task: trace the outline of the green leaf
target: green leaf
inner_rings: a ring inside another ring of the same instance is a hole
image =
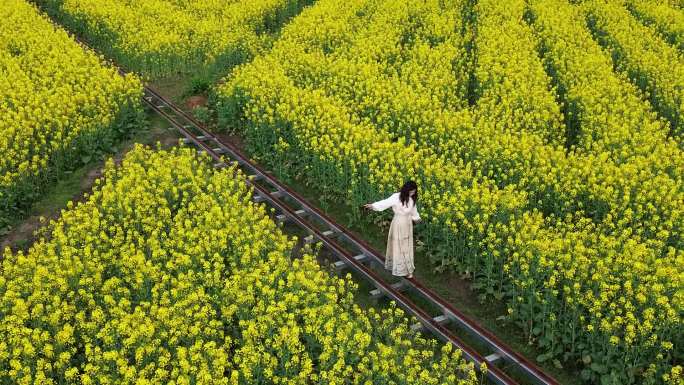
[[[544,353],[537,356],[536,360],[541,363],[542,363],[548,360],[549,358],[549,357],[548,353]]]
[[[553,365],[557,368],[559,369],[563,369],[563,365],[561,363],[558,359],[554,359],[553,361]]]
[[[589,365],[592,361],[591,356],[589,355],[584,355],[582,358],[582,360],[585,365]]]
[[[605,374],[607,372],[607,368],[605,366],[598,363],[592,363],[590,366],[591,370],[593,370],[593,371],[601,374]]]

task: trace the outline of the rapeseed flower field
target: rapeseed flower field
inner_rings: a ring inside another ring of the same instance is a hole
[[[342,2],[320,0],[286,26],[270,52],[237,69],[216,91],[220,123],[246,136],[250,148],[263,160],[324,188],[331,198],[345,200],[351,208],[389,193],[409,177],[419,182],[423,212],[428,221],[421,232],[436,271],[456,271],[473,276],[473,285],[484,295],[506,301],[509,320],[520,326],[542,353],[536,360],[580,364],[583,381],[602,384],[673,383],[680,381],[684,342],[684,215],[684,157],[681,133],[681,52],[672,39],[674,29],[656,9],[679,15],[678,7],[642,1],[484,0],[473,2],[464,0],[411,2],[361,0]]]
[[[113,67],[107,65],[97,55],[85,51],[66,33],[55,26],[24,0],[7,0],[0,3],[0,17],[3,21],[0,27],[0,155],[0,229],[23,212],[65,171],[94,159],[97,153],[107,152],[132,128],[142,123],[141,108],[142,85],[136,76],[121,77]]]
[[[406,315],[393,305],[383,310],[362,310],[355,302],[356,284],[348,278],[335,278],[321,268],[312,253],[292,260],[290,254],[295,243],[270,219],[268,209],[251,201],[252,192],[236,169],[213,170],[208,157],[201,159],[190,148],[159,152],[139,145],[125,157],[120,167],[109,161],[103,175],[85,203],[71,204],[42,230],[43,237],[26,253],[5,251],[0,281],[0,383],[149,384],[436,384],[470,385],[480,383],[472,364],[466,364],[459,351],[427,339],[411,329]]]
[[[506,324],[521,330],[539,362],[575,370],[581,383],[605,385],[684,384],[684,0],[33,0],[5,0],[0,7],[0,228],[22,214],[61,174],[106,152],[132,128],[143,124],[141,80],[227,73],[210,91],[211,112],[220,128],[240,135],[250,155],[282,177],[314,186],[323,198],[354,208],[394,192],[408,178],[419,183],[422,224],[416,229],[434,271],[467,276],[480,299],[504,303]],[[188,149],[154,150],[138,146],[117,167],[112,161],[83,203],[70,205],[40,230],[40,239],[26,252],[5,250],[0,277],[0,383],[339,384],[473,384],[481,382],[460,352],[411,332],[407,318],[398,308],[364,310],[354,303],[355,284],[348,278],[333,278],[319,266],[311,249],[301,258],[289,258],[296,241],[271,220],[267,209],[250,201],[251,193],[237,169],[212,170],[210,161]],[[139,74],[122,77],[101,57],[83,49],[41,11],[120,65]],[[352,209],[351,220],[360,221],[360,211]]]
[[[93,47],[106,54],[126,69],[139,72],[145,77],[156,78],[174,75],[179,72],[192,73],[207,69],[220,70],[242,62],[268,47],[271,37],[286,20],[297,13],[302,6],[309,4],[311,0],[207,0],[203,1],[165,0],[36,0],[49,13],[77,34],[84,36]]]

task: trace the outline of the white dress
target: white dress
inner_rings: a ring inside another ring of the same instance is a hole
[[[413,220],[421,220],[412,197],[406,205],[401,204],[399,193],[395,193],[388,198],[371,204],[371,208],[376,211],[382,211],[390,207],[393,209],[394,215],[389,231],[385,263],[385,268],[392,271],[392,274],[396,276],[406,276],[411,275],[415,269],[414,262],[413,227]]]

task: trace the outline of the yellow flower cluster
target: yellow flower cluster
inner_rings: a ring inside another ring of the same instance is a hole
[[[296,60],[307,60],[290,64],[290,60],[284,61],[287,73],[295,79],[297,86],[304,88],[323,88],[328,95],[337,99],[360,119],[370,121],[378,128],[409,140],[422,135],[423,122],[435,120],[434,109],[460,109],[467,106],[467,77],[464,62],[468,57],[460,31],[464,28],[460,16],[461,7],[458,1],[445,2],[440,12],[435,12],[436,2],[427,2],[412,4],[404,2],[389,2],[378,5],[362,30],[351,32],[353,42],[335,49],[329,56],[316,55],[302,55]],[[304,47],[300,45],[292,47],[297,53]],[[327,84],[330,77],[337,79],[332,85]],[[277,51],[288,54],[285,48]],[[456,59],[462,62],[453,64]]]
[[[663,40],[654,29],[643,25],[630,14],[628,10],[618,4],[594,0],[583,3],[590,25],[600,42],[611,50],[616,67],[623,72],[640,88],[645,92],[659,113],[669,121],[674,135],[680,136],[684,135],[684,58],[678,50]],[[684,32],[684,14],[682,12],[681,27]]]
[[[643,100],[637,87],[614,72],[612,60],[594,40],[586,26],[586,21],[580,8],[559,0],[531,0],[529,4],[533,27],[540,37],[548,64],[554,73],[566,105],[568,120],[568,129],[577,130],[577,150],[581,152],[598,153],[608,152],[611,159],[620,164],[644,158],[646,168],[669,175],[674,179],[682,178],[680,170],[684,170],[684,155],[675,141],[668,137],[670,131],[668,125],[656,117],[649,104]]]
[[[466,125],[473,126],[478,132],[474,139],[481,135],[496,140],[498,135],[530,137],[538,137],[544,141],[535,145],[562,145],[565,141],[565,135],[560,108],[555,99],[550,80],[537,53],[537,42],[529,26],[522,20],[525,10],[525,0],[516,0],[505,3],[487,0],[479,2],[475,9],[477,16],[477,33],[474,45],[476,50],[476,65],[474,73],[477,84],[476,91],[478,99],[473,113],[474,121]],[[448,122],[449,127],[448,131],[453,131],[453,127],[458,127],[459,123]],[[474,144],[468,143],[460,151],[467,151]],[[473,160],[484,156],[474,154]]]
[[[260,159],[304,176],[306,180],[354,206],[392,191],[407,177],[419,180],[423,210],[429,220],[421,234],[434,248],[431,256],[437,269],[453,268],[475,273],[475,288],[508,300],[511,316],[545,352],[538,359],[581,360],[587,366],[583,374],[588,381],[611,381],[622,384],[662,379],[682,352],[684,296],[681,279],[684,272],[682,191],[680,153],[675,143],[666,139],[667,125],[659,121],[639,97],[638,90],[612,71],[612,63],[586,29],[583,16],[575,7],[560,1],[479,1],[472,10],[468,1],[387,2],[370,0],[339,2],[321,0],[289,23],[270,52],[235,71],[228,82],[218,88],[218,112],[223,125],[236,122]],[[564,123],[555,93],[572,102],[573,112],[568,112],[582,145],[568,152]],[[619,119],[610,114],[623,113],[628,122],[642,122],[654,137],[629,133]],[[586,73],[595,66],[608,85]],[[578,39],[567,38],[574,29]],[[536,53],[543,51],[545,63]],[[455,21],[453,15],[466,16]]]
[[[383,310],[363,310],[354,303],[355,284],[348,278],[334,278],[321,268],[311,254],[291,261],[290,255],[296,240],[288,238],[269,217],[266,208],[251,201],[252,191],[233,167],[222,171],[210,169],[208,158],[200,159],[192,150],[177,148],[165,153],[138,146],[126,156],[119,168],[110,160],[88,201],[69,207],[43,230],[44,238],[33,245],[28,254],[5,251],[0,281],[0,383],[161,384],[401,384],[479,384],[472,364],[466,364],[459,351],[426,339],[411,330],[406,314],[394,307]]]
[[[200,67],[225,68],[242,62],[266,46],[269,33],[277,31],[281,24],[310,2],[309,0],[112,0],[37,0],[48,12],[74,31],[86,37],[93,46],[115,60],[118,64],[151,77],[161,77],[175,74],[176,72],[195,73]]]
[[[669,4],[650,0],[623,0],[631,12],[648,25],[652,26],[664,36],[673,44],[681,50],[684,50],[684,2],[680,2],[682,9],[673,8],[674,4],[670,5]]]
[[[0,175],[0,229],[12,217],[23,211],[51,181],[55,180],[64,170],[74,167],[98,152],[106,151],[140,119],[142,86],[139,80],[132,76],[122,77],[112,68],[103,64],[102,60],[93,54],[85,51],[64,32],[56,28],[33,7],[23,0],[7,0],[0,4],[0,72]]]

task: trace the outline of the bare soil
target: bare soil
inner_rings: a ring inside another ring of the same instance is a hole
[[[207,105],[208,99],[206,96],[202,95],[195,95],[188,97],[185,102],[185,104],[188,110],[192,110],[195,108],[200,107],[204,107]]]

